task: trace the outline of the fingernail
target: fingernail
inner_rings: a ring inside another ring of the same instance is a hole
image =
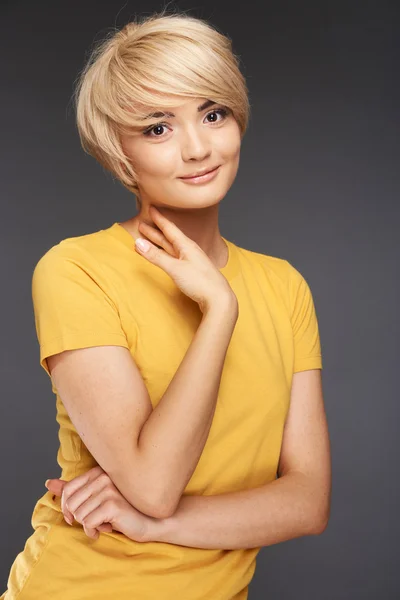
[[[148,241],[143,239],[144,238],[137,238],[135,242],[136,245],[141,251],[146,252],[150,247],[150,245]]]
[[[45,482],[45,487],[48,488],[48,486],[51,480],[49,479],[48,478]]]
[[[65,518],[64,516],[65,520],[68,524],[72,526],[73,523],[72,522],[66,515]]]

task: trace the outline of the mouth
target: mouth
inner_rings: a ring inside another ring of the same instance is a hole
[[[219,165],[213,169],[202,174],[197,176],[187,177],[182,177],[178,178],[180,179],[184,182],[189,183],[202,183],[210,180],[214,178],[219,171],[221,166],[222,165]]]

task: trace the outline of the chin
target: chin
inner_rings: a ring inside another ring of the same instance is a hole
[[[187,199],[185,203],[185,208],[200,209],[205,209],[210,208],[217,205],[222,201],[226,194],[226,193],[208,198],[199,198],[196,202],[196,199],[190,199],[192,200]]]
[[[163,202],[158,202],[153,204],[166,208],[180,210],[208,208],[217,204],[221,201],[226,194],[226,192],[218,194],[211,194],[213,195],[199,194],[188,194],[184,197],[180,197],[176,196],[169,199],[164,198]]]

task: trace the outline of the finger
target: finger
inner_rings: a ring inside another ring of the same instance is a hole
[[[172,256],[162,248],[157,248],[153,243],[146,239],[140,238],[135,239],[135,249],[148,260],[152,263],[159,267],[169,274],[172,275],[175,263],[179,259]],[[146,243],[148,249],[142,249],[140,246],[141,241]]]
[[[103,523],[97,527],[97,530],[101,532],[106,532],[111,533],[113,530],[112,525],[109,523]]]
[[[95,539],[97,539],[99,532],[96,530],[105,524],[111,525],[107,520],[109,517],[107,510],[104,503],[99,506],[86,517],[83,525],[86,535]]]
[[[175,250],[173,245],[168,241],[162,232],[157,230],[151,226],[143,222],[139,224],[139,228],[140,232],[147,236],[149,239],[157,245],[160,246],[167,252],[175,257],[177,254]]]
[[[64,514],[70,516],[70,519],[73,520],[73,515],[66,506],[66,501],[67,503],[69,497],[79,489],[98,477],[98,476],[105,471],[98,466],[69,481],[65,483],[61,496],[61,509]]]
[[[66,481],[59,479],[51,479],[46,481],[45,485],[47,489],[58,496],[61,496]]]
[[[83,486],[98,478],[104,471],[100,466],[97,466],[80,475],[65,483],[64,489],[68,497],[70,496]]]
[[[84,524],[83,523],[83,528],[87,536],[93,539],[98,539],[99,535],[99,531],[95,528],[89,528]]]
[[[61,497],[61,505],[64,506],[63,492],[65,485],[67,482],[63,480],[59,479],[53,479],[51,480],[47,480],[45,485],[49,491],[56,495]],[[73,524],[73,515],[68,509],[64,507],[64,510],[62,509],[64,516],[69,524]]]
[[[67,499],[65,496],[64,489],[61,496],[61,509],[65,519],[68,523],[68,524],[72,525],[74,520],[74,516],[73,515],[69,510],[66,505],[66,501]]]
[[[103,503],[104,497],[100,494],[94,495],[96,496],[91,496],[74,510],[71,510],[76,521],[81,524],[85,526],[87,523],[87,517]]]
[[[110,482],[109,478],[104,472],[94,480],[79,488],[75,493],[70,496],[66,502],[66,507],[73,515],[76,520],[81,520],[75,516],[78,514],[80,518],[83,518],[97,506],[102,500],[103,493],[107,488]]]

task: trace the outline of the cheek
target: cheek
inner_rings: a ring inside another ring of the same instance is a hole
[[[237,162],[240,154],[240,149],[241,145],[240,132],[236,127],[231,130],[227,131],[216,140],[215,149],[224,162]]]
[[[138,175],[143,179],[147,177],[167,177],[176,172],[176,162],[177,164],[176,149],[173,147],[169,147],[165,144],[158,143],[142,145],[134,150],[131,154],[132,163]]]

